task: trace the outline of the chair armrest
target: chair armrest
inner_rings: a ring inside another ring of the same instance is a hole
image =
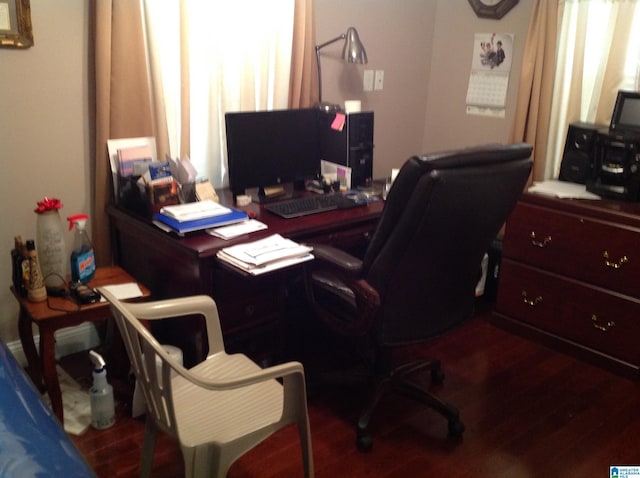
[[[340,272],[346,274],[352,278],[358,277],[362,270],[362,260],[359,259],[344,251],[328,245],[321,244],[319,245],[313,245],[313,254],[316,261],[324,265],[339,269]]]

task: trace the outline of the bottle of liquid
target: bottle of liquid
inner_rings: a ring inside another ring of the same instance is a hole
[[[75,233],[74,244],[70,259],[71,267],[72,282],[86,283],[94,277],[96,267],[94,249],[92,244],[86,231],[86,223],[89,217],[85,214],[77,214],[67,218],[69,222],[69,230],[75,229]]]
[[[39,264],[35,243],[33,240],[27,240],[27,253],[29,260],[29,283],[27,293],[27,299],[32,302],[40,302],[46,300],[47,296],[47,292],[43,280]]]
[[[25,253],[25,245],[20,236],[16,236],[14,239],[14,248],[11,252],[12,264],[12,281],[14,289],[20,296],[25,297],[27,296],[28,284],[28,258]]]
[[[48,292],[52,295],[60,295],[55,293],[56,290],[64,290],[67,279],[67,274],[68,254],[63,234],[62,222],[57,209],[53,209],[37,213],[36,232],[36,242],[38,246],[39,261],[44,282]]]
[[[115,422],[115,409],[113,393],[113,388],[107,381],[106,363],[101,355],[94,351],[90,351],[89,355],[94,368],[93,371],[93,384],[90,391],[91,425],[96,429],[105,429],[111,427]]]

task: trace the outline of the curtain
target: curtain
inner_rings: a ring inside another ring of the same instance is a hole
[[[575,122],[583,122],[608,126],[619,89],[636,89],[635,78],[640,50],[638,0],[566,0],[561,2],[560,31],[558,42],[557,66],[554,84],[548,146],[546,153],[544,179],[558,177],[568,125]]]
[[[259,0],[235,0],[231,2],[197,2],[186,0],[162,1],[121,1],[95,0],[96,114],[96,141],[93,228],[92,235],[99,265],[111,263],[111,249],[108,219],[104,209],[112,200],[112,185],[106,146],[107,139],[147,136],[155,136],[159,158],[190,156],[200,175],[209,177],[215,187],[226,186],[224,115],[226,111],[310,106],[315,101],[316,75],[314,65],[312,0],[282,0],[276,3]],[[260,39],[249,34],[262,33]]]
[[[527,142],[533,146],[533,167],[532,180],[540,180],[544,175],[545,166],[544,161],[547,145],[548,123],[549,125],[553,82],[553,74],[555,67],[555,58],[558,10],[556,2],[547,0],[535,0],[526,40],[515,116],[512,137],[513,142]]]
[[[536,181],[557,177],[568,125],[579,121],[608,125],[618,89],[637,89],[638,53],[640,46],[640,29],[638,0],[535,0],[525,47],[512,140],[528,142],[534,146],[534,165],[532,179]]]

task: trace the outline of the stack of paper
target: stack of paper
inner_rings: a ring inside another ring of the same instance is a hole
[[[162,208],[159,213],[154,214],[154,222],[160,227],[164,226],[175,232],[182,234],[240,222],[248,219],[248,215],[244,212],[223,206],[211,200],[167,206]]]
[[[220,250],[216,255],[219,259],[253,275],[257,275],[313,259],[312,248],[297,243],[278,234],[274,234],[266,238],[257,241],[235,245]]]

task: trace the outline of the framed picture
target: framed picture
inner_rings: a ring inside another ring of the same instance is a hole
[[[15,48],[28,48],[34,45],[30,9],[30,0],[0,0],[0,47]]]

